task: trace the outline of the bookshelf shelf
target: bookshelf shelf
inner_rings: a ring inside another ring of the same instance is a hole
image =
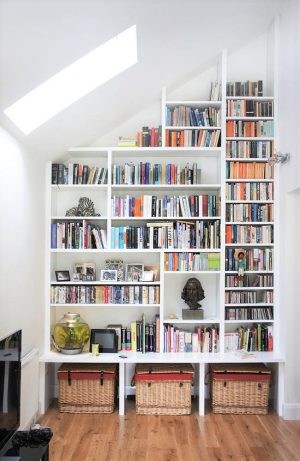
[[[264,121],[270,120],[274,120],[274,117],[270,117],[256,116],[231,116],[226,118],[228,119],[226,120],[236,120],[255,121],[266,120]]]
[[[166,221],[193,221],[218,220],[221,218],[219,217],[200,217],[202,216],[194,217],[179,217],[181,216],[173,217],[116,217],[114,216],[110,219],[113,221]]]
[[[95,189],[96,190],[107,190],[108,186],[107,184],[59,184],[55,185],[51,185],[52,190],[57,191],[62,191],[67,190],[65,191],[72,190],[85,190],[83,189],[91,190]]]
[[[102,303],[103,304],[95,303],[91,303],[93,304],[85,303],[57,303],[53,304],[50,304],[51,307],[70,307],[68,308],[75,307],[81,307],[86,308],[90,307],[113,308],[148,308],[155,308],[160,307],[160,304],[137,304],[139,303],[133,304],[124,304]]]
[[[165,101],[166,106],[169,107],[174,107],[182,105],[185,106],[202,107],[204,108],[209,106],[211,107],[215,107],[220,108],[222,104],[222,101],[213,101],[207,100],[209,101]]]
[[[134,286],[140,286],[147,285],[152,286],[160,285],[160,281],[152,282],[130,282],[122,281],[118,282],[112,281],[102,281],[96,280],[94,281],[75,281],[61,282],[53,281],[52,280],[51,285],[63,285],[61,286],[76,285],[80,286],[89,285],[101,285],[108,286],[106,285],[113,286]]]
[[[198,320],[193,320],[173,319],[167,319],[163,320],[163,323],[166,324],[175,324],[173,325],[180,324],[188,324],[192,325],[195,324],[203,325],[210,324],[215,324],[220,323],[219,319],[215,318],[206,318],[208,319]]]
[[[173,191],[180,190],[184,190],[192,191],[197,190],[201,191],[218,190],[221,188],[221,184],[206,184],[184,185],[171,185],[167,184],[157,185],[122,185],[115,185],[115,184],[111,186],[112,191],[113,190],[151,190],[170,190],[171,187]]]
[[[271,159],[267,158],[247,158],[239,157],[236,157],[232,158],[226,158],[226,161],[229,162],[246,162],[265,163],[269,163],[267,162]]]
[[[274,320],[258,319],[254,319],[256,320],[224,320],[225,324],[240,324],[238,325],[245,324],[262,323],[273,324],[274,322]]]
[[[229,141],[265,141],[273,141],[274,139],[274,137],[267,137],[261,136],[259,137],[227,137],[226,139]]]
[[[226,183],[238,182],[243,183],[254,183],[252,182],[259,183],[270,183],[274,182],[274,179],[264,179],[260,178],[256,179],[246,179],[236,178],[234,179],[226,179]]]
[[[199,275],[204,274],[209,275],[213,274],[213,275],[222,273],[220,272],[222,271],[212,270],[206,270],[208,271],[202,270],[198,271],[165,271],[164,275],[166,276],[171,275],[180,275],[184,274],[191,275]]]
[[[174,131],[179,130],[221,130],[221,127],[219,126],[166,126],[166,129]]]
[[[258,287],[260,286],[254,287],[249,287],[245,286],[243,287],[225,287],[225,291],[249,291],[254,290],[252,291],[263,290],[274,290],[274,287]]]
[[[274,225],[274,222],[272,221],[233,221],[231,222],[227,220],[225,224],[230,225],[266,225]]]
[[[273,101],[275,97],[271,96],[226,96],[226,100],[235,100],[258,101]]]
[[[275,245],[272,243],[225,243],[225,246],[228,247],[265,247],[271,247]],[[243,225],[250,225],[252,224],[248,222]]]
[[[255,307],[259,306],[260,307],[272,306],[275,304],[271,303],[252,303],[230,304],[225,303],[225,306],[230,307],[236,308],[244,306],[251,307]]]
[[[240,200],[236,199],[238,200],[226,200],[226,203],[230,204],[231,203],[258,203],[266,204],[271,203],[269,204],[274,204],[274,201],[272,200]]]

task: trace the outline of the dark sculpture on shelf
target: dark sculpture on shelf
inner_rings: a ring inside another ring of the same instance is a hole
[[[182,292],[181,297],[189,307],[189,309],[182,309],[182,313],[183,319],[203,319],[203,310],[201,304],[198,303],[205,298],[204,291],[202,287],[201,282],[196,278],[191,278],[187,280]]]
[[[88,216],[100,216],[100,214],[95,212],[95,209],[94,204],[92,200],[86,197],[79,198],[79,202],[78,207],[73,207],[68,210],[67,209],[66,216],[83,216],[81,217]]]

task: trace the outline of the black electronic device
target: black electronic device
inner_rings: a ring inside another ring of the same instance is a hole
[[[104,352],[109,353],[118,353],[118,341],[116,331],[112,329],[91,329],[90,352],[92,351],[92,344],[99,344],[99,351],[100,353]]]
[[[19,331],[0,339],[0,456],[5,454],[11,438],[18,429],[20,422],[20,404],[21,382],[21,348],[22,334],[20,329]]]

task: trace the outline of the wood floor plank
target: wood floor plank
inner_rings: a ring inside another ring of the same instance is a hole
[[[116,411],[112,414],[64,414],[58,412],[57,404],[53,404],[41,419],[40,423],[51,427],[54,434],[50,444],[50,461],[206,461],[300,461],[300,421],[285,421],[273,413],[265,416],[257,415],[217,415],[210,412],[205,416],[199,416],[195,405],[191,416],[174,416],[136,415],[134,402],[127,402],[127,415],[120,417]]]

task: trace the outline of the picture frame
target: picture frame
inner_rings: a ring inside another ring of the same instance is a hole
[[[158,265],[145,265],[144,267],[144,271],[148,272],[149,271],[153,272],[153,277],[152,281],[156,282],[160,280],[160,270]]]
[[[148,282],[153,282],[154,274],[154,272],[152,271],[143,271],[141,281]]]
[[[105,262],[105,269],[113,270],[117,270],[118,274],[117,275],[117,280],[120,281],[124,281],[124,261],[121,259],[106,259]]]
[[[115,329],[91,329],[90,348],[90,352],[92,352],[92,344],[99,344],[99,352],[102,353],[118,353],[118,340],[117,335]]]
[[[139,263],[129,263],[131,264],[126,264],[126,281],[129,282],[138,282],[142,280],[142,275],[144,271],[144,265]]]
[[[74,267],[73,276],[73,281],[95,281],[96,279],[96,264],[92,262],[87,262],[85,263],[75,263]]]
[[[68,270],[56,270],[55,273],[56,277],[56,281],[59,282],[63,282],[70,281],[70,274]]]
[[[117,270],[103,269],[105,270],[101,270],[101,281],[106,281],[110,282],[113,281],[117,281]]]
[[[88,263],[84,263],[84,272],[82,275],[82,280],[85,281],[95,281],[96,279],[96,264],[91,262],[86,262]]]

